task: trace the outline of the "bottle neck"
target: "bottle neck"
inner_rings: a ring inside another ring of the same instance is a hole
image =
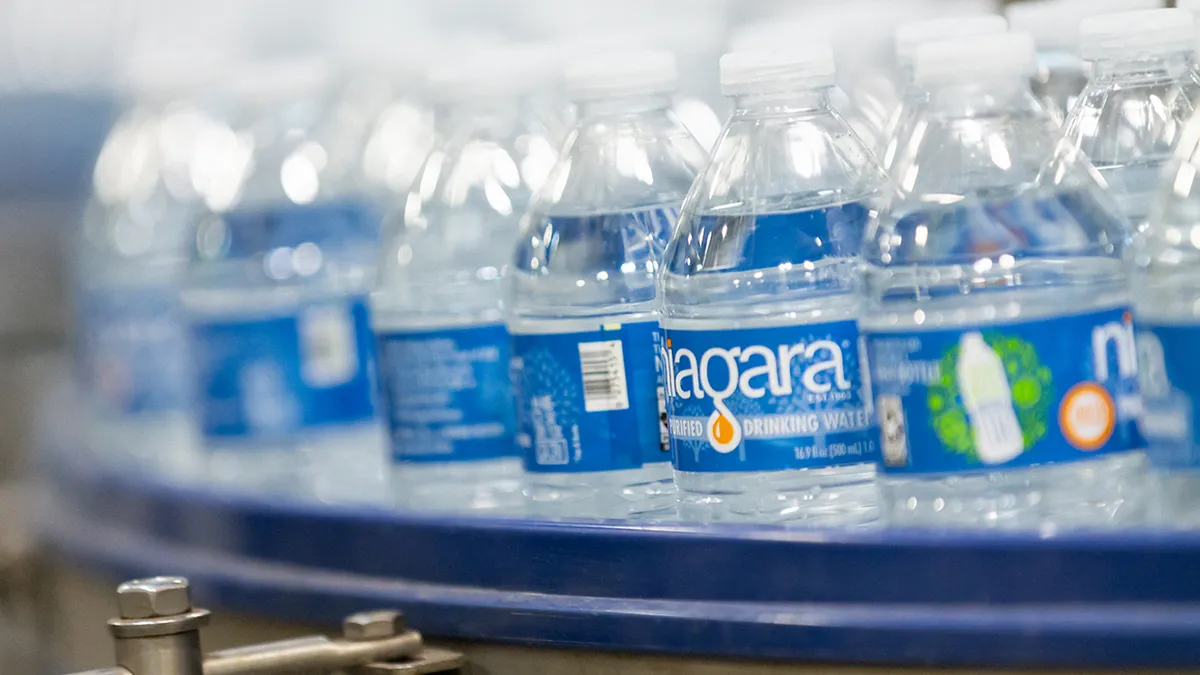
[[[1092,62],[1092,73],[1093,81],[1172,78],[1180,77],[1190,66],[1194,53],[1186,49],[1154,59],[1126,60],[1116,59],[1102,59]]]
[[[986,114],[991,111],[1009,110],[1026,107],[1033,99],[1030,80],[1022,75],[999,77],[987,77],[971,81],[939,84],[928,88],[928,108],[931,112],[972,116]]]
[[[436,127],[440,132],[447,133],[466,125],[485,126],[496,124],[504,124],[518,117],[521,109],[521,102],[518,96],[494,96],[486,95],[461,101],[449,102],[438,105],[435,110]]]
[[[588,100],[581,100],[576,102],[579,121],[584,122],[589,118],[633,115],[637,115],[670,110],[672,106],[672,97],[668,94],[651,94]]]
[[[768,93],[743,95],[734,97],[734,117],[821,112],[831,109],[829,94],[831,87]]]

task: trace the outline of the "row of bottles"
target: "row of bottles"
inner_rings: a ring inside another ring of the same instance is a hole
[[[1112,526],[1187,519],[1187,481],[1172,473],[1172,491],[1156,490],[1145,462],[1174,447],[1171,467],[1189,466],[1191,411],[1183,356],[1196,297],[1187,284],[1194,215],[1188,208],[1190,154],[1162,173],[1176,148],[1190,144],[1186,126],[1199,85],[1192,16],[1180,9],[1093,16],[1080,25],[1081,49],[1093,76],[1061,126],[1030,88],[1038,67],[1033,39],[991,15],[902,26],[896,44],[904,94],[882,149],[864,143],[838,107],[833,53],[826,45],[735,51],[720,59],[721,84],[735,111],[707,154],[671,111],[676,67],[669,53],[633,50],[570,62],[561,96],[551,54],[533,46],[506,47],[432,71],[427,87],[435,103],[432,147],[405,194],[380,197],[355,181],[363,151],[329,115],[314,64],[246,70],[231,86],[239,105],[171,102],[131,130],[97,166],[97,205],[84,230],[81,350],[100,443],[132,457],[245,489],[342,501],[391,501],[407,508],[516,515],[847,525],[875,524],[1036,528]]]

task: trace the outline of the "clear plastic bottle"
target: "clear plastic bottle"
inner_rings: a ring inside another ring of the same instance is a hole
[[[1115,526],[1139,522],[1145,515],[1145,461],[1136,427],[1139,406],[1136,356],[1125,265],[1130,229],[1098,184],[1094,169],[1074,147],[1056,144],[1056,126],[1031,93],[1029,78],[1036,66],[1032,37],[1010,33],[925,44],[918,50],[914,77],[930,94],[909,150],[896,159],[896,193],[872,225],[864,246],[863,306],[859,323],[866,345],[883,455],[881,489],[891,522],[901,525],[1038,528]]]
[[[868,218],[887,179],[872,153],[828,101],[835,74],[833,52],[828,46],[810,43],[805,49],[733,52],[720,59],[722,88],[735,102],[735,111],[683,208],[677,229],[666,252],[660,284],[670,439],[683,520],[781,522],[822,526],[867,524],[879,518],[874,466],[879,458],[870,396],[865,394],[857,325],[857,257]]]
[[[1058,124],[1063,122],[1086,85],[1088,69],[1079,54],[1078,24],[1088,13],[1089,0],[1042,0],[1034,2],[1019,2],[1006,5],[1005,13],[1013,30],[1030,33],[1034,37],[1037,50],[1037,67],[1032,84],[1034,94]]]
[[[539,104],[552,84],[534,56],[534,45],[489,48],[457,65],[448,65],[430,75],[432,92],[439,101],[437,124],[440,140],[423,167],[397,221],[398,230],[385,246],[379,281],[372,300],[393,459],[393,488],[399,504],[415,509],[468,511],[513,514],[523,509],[522,470],[515,443],[508,335],[504,323],[503,280],[517,236],[519,221],[535,189],[541,186],[557,154],[549,131],[564,125],[555,108]]]
[[[1194,356],[1200,335],[1200,183],[1200,115],[1194,115],[1183,130],[1174,158],[1165,167],[1147,226],[1136,240],[1133,282],[1139,363],[1144,409],[1140,427],[1148,443],[1148,454],[1156,471],[1155,519],[1165,526],[1194,528],[1200,525],[1200,414],[1200,361]]]
[[[1033,92],[1054,120],[1061,124],[1073,108],[1089,79],[1091,68],[1080,56],[1079,25],[1086,17],[1100,14],[1162,8],[1165,4],[1160,0],[1037,0],[1031,1],[1005,3],[1005,14],[1012,30],[1030,33],[1034,38],[1038,53],[1038,67],[1033,80]]]
[[[1196,35],[1192,13],[1179,9],[1155,9],[1090,16],[1079,25],[1082,54],[1092,65],[1092,77],[1063,126],[1064,138],[1087,155],[1103,177],[1108,189],[1126,217],[1137,227],[1144,226],[1163,165],[1170,159],[1183,126],[1193,113],[1193,99],[1200,95],[1200,75],[1194,66]]]
[[[81,380],[92,421],[91,440],[103,456],[138,469],[185,480],[196,478],[199,472],[189,411],[186,339],[178,286],[187,260],[189,229],[195,216],[203,210],[203,195],[194,179],[206,139],[219,125],[211,96],[212,81],[221,61],[212,55],[180,52],[139,58],[127,67],[124,77],[133,101],[107,137],[94,170],[93,193],[85,211],[76,257],[77,354]]]
[[[367,301],[376,261],[380,221],[379,210],[358,194],[354,165],[329,160],[349,153],[326,148],[321,134],[329,108],[329,71],[323,61],[303,58],[243,66],[228,87],[235,102],[230,134],[238,151],[213,170],[224,177],[209,198],[215,209],[198,219],[183,297],[188,319],[199,429],[208,459],[210,480],[234,488],[339,501],[381,500],[385,494],[383,435],[378,418],[374,381],[375,357]]]
[[[586,59],[568,66],[568,92],[578,104],[579,120],[544,188],[537,194],[523,222],[513,265],[508,326],[513,337],[514,377],[518,387],[517,439],[525,454],[527,504],[536,516],[669,518],[674,515],[676,497],[668,459],[660,357],[656,285],[660,260],[683,199],[705,157],[704,151],[669,108],[677,71],[670,53],[629,51]]]
[[[884,169],[890,171],[903,144],[909,141],[913,133],[918,111],[926,98],[926,92],[913,83],[913,61],[917,48],[923,44],[945,38],[1002,33],[1007,30],[1007,20],[997,15],[981,14],[914,21],[902,24],[895,31],[895,56],[900,102],[891,113],[883,132],[884,145],[879,155]]]

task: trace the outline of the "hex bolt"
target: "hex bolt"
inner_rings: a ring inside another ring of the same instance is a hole
[[[406,626],[403,614],[395,610],[378,610],[358,613],[346,617],[343,622],[343,635],[345,639],[355,642],[376,640],[394,637],[401,634],[406,630]]]
[[[119,612],[122,619],[145,619],[180,615],[189,612],[192,608],[188,581],[181,577],[155,577],[144,579],[134,580],[123,583],[117,588]]]

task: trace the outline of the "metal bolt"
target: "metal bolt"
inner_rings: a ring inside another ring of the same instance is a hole
[[[192,608],[188,581],[181,577],[153,577],[153,578],[134,580],[123,583],[117,588],[119,612],[122,619],[142,619],[171,616],[188,613]]]
[[[354,614],[345,618],[343,624],[343,636],[348,640],[357,642],[383,639],[398,636],[406,630],[406,626],[403,614],[395,610],[378,610]]]

